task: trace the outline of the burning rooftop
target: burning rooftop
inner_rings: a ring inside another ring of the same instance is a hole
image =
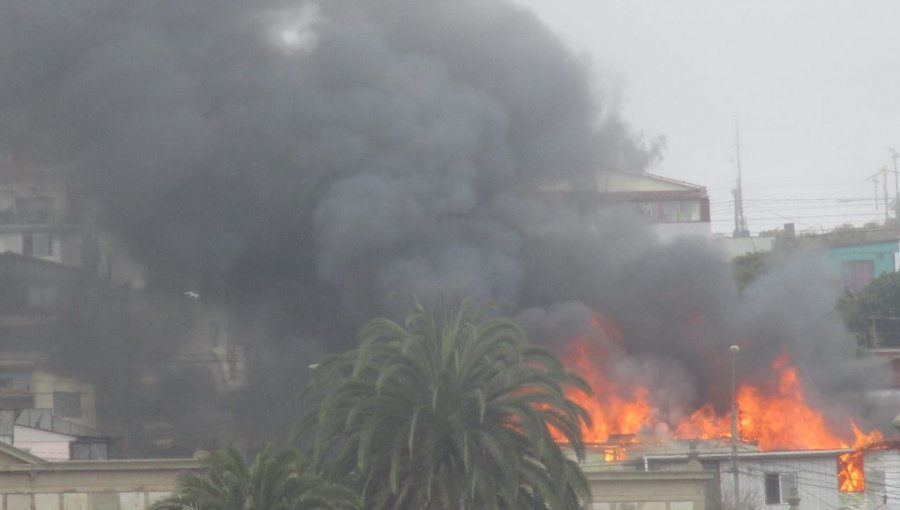
[[[713,401],[690,402],[674,399],[668,389],[642,383],[625,373],[617,363],[626,355],[622,330],[608,317],[594,313],[586,330],[569,340],[562,355],[565,364],[589,384],[592,395],[577,389],[570,389],[568,396],[586,409],[591,420],[583,424],[582,431],[587,446],[586,469],[615,469],[610,463],[625,465],[643,462],[643,468],[648,470],[647,459],[672,459],[685,456],[690,449],[711,459],[729,459],[735,446],[735,457],[767,458],[772,455],[831,457],[835,460],[837,485],[841,492],[858,492],[866,489],[861,453],[867,449],[889,448],[879,430],[863,431],[853,418],[846,417],[843,423],[834,423],[810,403],[801,379],[787,351],[773,358],[767,375],[751,374],[735,388],[734,399],[738,436],[731,441],[731,410],[719,411]]]
[[[588,383],[594,393],[586,394],[577,389],[571,389],[568,396],[586,409],[591,419],[582,429],[585,441],[591,443],[643,443],[660,441],[701,439],[710,440],[730,438],[731,410],[719,411],[713,401],[685,401],[674,398],[668,389],[642,383],[631,374],[623,373],[622,365],[618,363],[625,356],[622,332],[611,319],[595,313],[588,325],[589,331],[582,332],[567,343],[562,356],[565,364]],[[847,418],[845,423],[829,423],[821,411],[816,410],[809,401],[803,384],[788,352],[783,352],[772,360],[768,373],[755,374],[740,383],[734,396],[737,413],[738,441],[758,446],[761,451],[789,450],[837,449],[863,446],[884,439],[879,431],[863,432],[853,418]]]

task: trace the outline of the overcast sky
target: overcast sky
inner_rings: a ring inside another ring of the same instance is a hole
[[[711,199],[714,232],[730,233],[733,229],[732,189],[735,181],[735,119],[739,119],[746,219],[754,233],[794,221],[798,231],[828,229],[837,224],[884,219],[883,201],[879,198],[876,211],[875,183],[867,180],[883,166],[893,169],[889,147],[900,149],[900,2],[891,0],[847,1],[807,0],[803,1],[643,0],[514,0],[534,11],[605,79],[617,75],[622,88],[624,117],[649,139],[661,134],[668,140],[664,160],[650,171],[707,186]],[[895,183],[891,174],[888,189],[893,201]]]

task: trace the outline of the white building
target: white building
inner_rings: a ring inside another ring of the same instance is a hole
[[[765,509],[787,509],[790,490],[796,488],[800,498],[800,508],[861,510],[888,509],[900,509],[900,454],[896,448],[866,451],[863,454],[864,490],[856,492],[842,492],[839,487],[840,456],[853,453],[853,450],[819,450],[752,452],[742,451],[738,454],[738,492],[740,500],[750,504],[750,508]],[[699,453],[698,458],[705,469],[715,473],[714,485],[708,493],[712,500],[731,502],[734,497],[734,479],[730,454],[719,451],[714,453]],[[646,455],[636,461],[648,471],[677,471],[683,469],[687,453]]]
[[[634,213],[648,221],[660,240],[666,242],[682,236],[699,236],[711,239],[710,207],[708,194],[705,187],[651,174],[616,172],[598,172],[593,186],[586,188],[576,188],[567,183],[543,187],[539,193],[542,200],[549,201],[565,202],[585,212],[604,206],[620,206],[632,209]]]
[[[84,213],[71,198],[69,178],[70,170],[62,167],[23,167],[0,161],[0,252],[10,252],[56,262],[70,266],[82,267],[87,263],[84,239],[85,233],[83,226]]]
[[[42,458],[0,442],[0,508],[7,510],[148,510],[158,501],[170,495],[177,487],[178,476],[188,472],[196,472],[200,466],[196,459],[89,460],[58,462],[49,462]]]

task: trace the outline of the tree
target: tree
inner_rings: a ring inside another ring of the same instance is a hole
[[[402,325],[384,318],[370,321],[362,328],[360,348],[328,358],[315,369],[306,395],[320,399],[296,426],[297,439],[310,441],[313,458],[331,474],[351,476],[359,485],[365,509],[436,509],[448,510],[531,509],[576,510],[589,495],[587,483],[576,461],[569,458],[551,435],[551,427],[564,436],[578,460],[583,454],[580,424],[588,419],[584,410],[565,396],[564,388],[572,385],[589,394],[588,385],[567,371],[550,351],[528,344],[521,327],[501,317],[482,321],[465,301],[455,312],[445,308],[439,315],[418,305]]]
[[[877,277],[866,287],[855,295],[845,295],[840,300],[838,306],[848,328],[862,344],[871,346],[876,342],[875,333],[880,337],[878,341],[894,346],[900,345],[900,272],[890,272]]]
[[[253,465],[248,467],[241,453],[232,447],[220,450],[201,460],[201,473],[188,473],[180,478],[177,491],[171,497],[154,504],[154,510],[182,510],[189,507],[201,510],[357,510],[359,506],[354,492],[347,488],[325,481],[310,470],[291,452],[276,452],[268,446],[256,456]]]
[[[737,256],[734,260],[735,279],[741,291],[745,288],[759,276],[764,272],[769,252],[765,251],[756,251]]]

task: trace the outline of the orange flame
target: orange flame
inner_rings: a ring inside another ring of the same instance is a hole
[[[737,396],[737,406],[739,410],[741,436],[758,443],[761,450],[827,449],[848,447],[848,443],[830,430],[822,415],[814,410],[807,404],[804,390],[788,355],[785,353],[773,360],[772,369],[778,376],[778,387],[774,394],[764,394],[760,388],[742,384]]]
[[[837,473],[838,485],[839,492],[861,492],[865,490],[864,468],[863,464],[864,454],[865,450],[856,450],[852,452],[843,454],[838,457],[837,463],[838,475]]]
[[[654,428],[662,423],[673,430],[676,438],[708,439],[731,438],[730,413],[718,414],[711,403],[706,403],[676,423],[666,423],[655,405],[653,392],[645,386],[622,387],[603,370],[611,364],[610,356],[623,345],[621,330],[608,318],[597,315],[593,321],[594,330],[580,335],[570,342],[562,360],[568,368],[587,381],[594,393],[591,397],[575,389],[566,393],[568,397],[586,409],[593,423],[589,426],[583,425],[582,432],[585,442],[606,443],[612,435],[636,434],[644,427]],[[735,396],[738,413],[739,440],[758,444],[760,450],[802,450],[859,448],[884,440],[879,431],[864,433],[852,419],[849,425],[854,438],[844,437],[831,428],[821,413],[812,408],[807,401],[802,382],[788,354],[784,353],[776,358],[771,365],[775,378],[765,384],[754,385],[746,383],[740,386]],[[841,492],[861,492],[865,487],[862,464],[862,454],[860,450],[839,456],[838,482]],[[554,437],[561,442],[565,439],[554,431]]]
[[[644,424],[652,420],[654,411],[648,400],[649,388],[638,387],[624,393],[615,382],[608,377],[594,361],[604,359],[605,355],[603,345],[589,342],[586,338],[569,343],[569,348],[564,356],[564,362],[569,368],[587,381],[593,391],[593,395],[589,396],[573,388],[566,393],[569,398],[584,407],[591,419],[591,426],[582,426],[582,435],[585,442],[606,442],[611,434],[628,434],[636,431]],[[615,342],[620,338],[618,330],[609,323],[597,317],[592,324],[603,333],[604,338],[612,338]],[[554,432],[555,439],[559,440],[563,439],[558,433]]]

